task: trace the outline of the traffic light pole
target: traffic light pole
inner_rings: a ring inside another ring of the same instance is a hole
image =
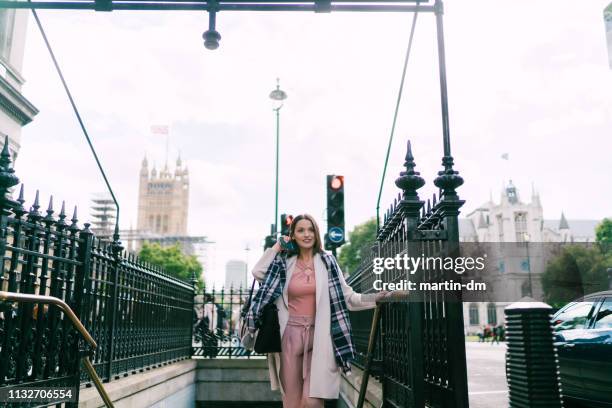
[[[275,237],[278,230],[277,224],[278,220],[278,202],[279,180],[279,117],[280,117],[279,113],[282,105],[275,109],[276,115],[276,163],[275,176],[276,180],[275,185],[275,206],[274,227],[274,232]]]

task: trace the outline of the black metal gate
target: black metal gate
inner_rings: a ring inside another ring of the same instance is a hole
[[[412,292],[410,302],[393,303],[384,305],[381,327],[379,331],[373,371],[382,383],[385,407],[468,407],[467,379],[462,306],[458,295],[439,291]],[[458,220],[459,208],[465,203],[459,199],[455,190],[463,181],[452,168],[452,158],[446,162],[451,164],[449,168],[440,172],[434,182],[440,192],[425,203],[419,197],[417,191],[426,183],[416,170],[409,142],[405,164],[406,169],[395,182],[402,191],[386,213],[376,241],[369,250],[358,270],[347,281],[357,290],[365,293],[374,291],[373,284],[378,277],[373,271],[374,258],[393,258],[400,255],[435,257],[453,253],[458,244]],[[382,272],[381,280],[385,282],[398,282],[407,279],[417,282],[441,282],[447,280],[446,272],[434,269],[409,276],[406,271],[394,269]],[[371,319],[354,312],[351,317],[361,362],[365,355]]]

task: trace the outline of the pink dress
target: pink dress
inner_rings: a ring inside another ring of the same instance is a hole
[[[314,335],[314,327],[316,311],[316,286],[314,268],[314,263],[307,264],[298,259],[288,287],[288,301],[289,317],[282,341],[280,377],[284,389],[283,402],[283,408],[323,408],[323,399],[309,397],[312,351]]]

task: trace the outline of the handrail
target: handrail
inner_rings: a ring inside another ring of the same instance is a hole
[[[90,345],[93,349],[97,349],[97,344],[93,338],[73,311],[64,301],[56,297],[41,295],[16,293],[4,291],[0,291],[0,301],[6,301],[30,303],[53,304],[59,307],[66,315],[77,330]],[[108,408],[115,408],[100,379],[87,355],[82,357],[82,361],[100,396]]]

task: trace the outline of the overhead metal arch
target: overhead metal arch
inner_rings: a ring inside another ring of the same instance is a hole
[[[207,11],[209,15],[209,29],[203,34],[204,44],[207,49],[213,50],[218,48],[221,35],[216,29],[216,13],[222,11],[306,11],[318,13],[345,12],[441,12],[441,1],[437,0],[435,5],[422,5],[430,0],[386,0],[382,1],[372,0],[312,0],[308,1],[298,0],[157,0],[106,0],[20,1],[0,0],[0,8],[29,9],[80,10],[92,10],[106,12],[117,10],[162,10]]]
[[[220,11],[308,11],[315,12],[350,11],[375,12],[412,12],[417,11],[421,12],[434,11],[434,6],[422,5],[430,0],[387,0],[383,1],[371,0],[312,0],[308,1],[296,0],[232,0],[228,1],[180,0],[93,0],[35,1],[14,1],[0,0],[0,8],[41,9],[69,9],[82,10],[87,9],[99,11],[128,10],[185,10]]]

